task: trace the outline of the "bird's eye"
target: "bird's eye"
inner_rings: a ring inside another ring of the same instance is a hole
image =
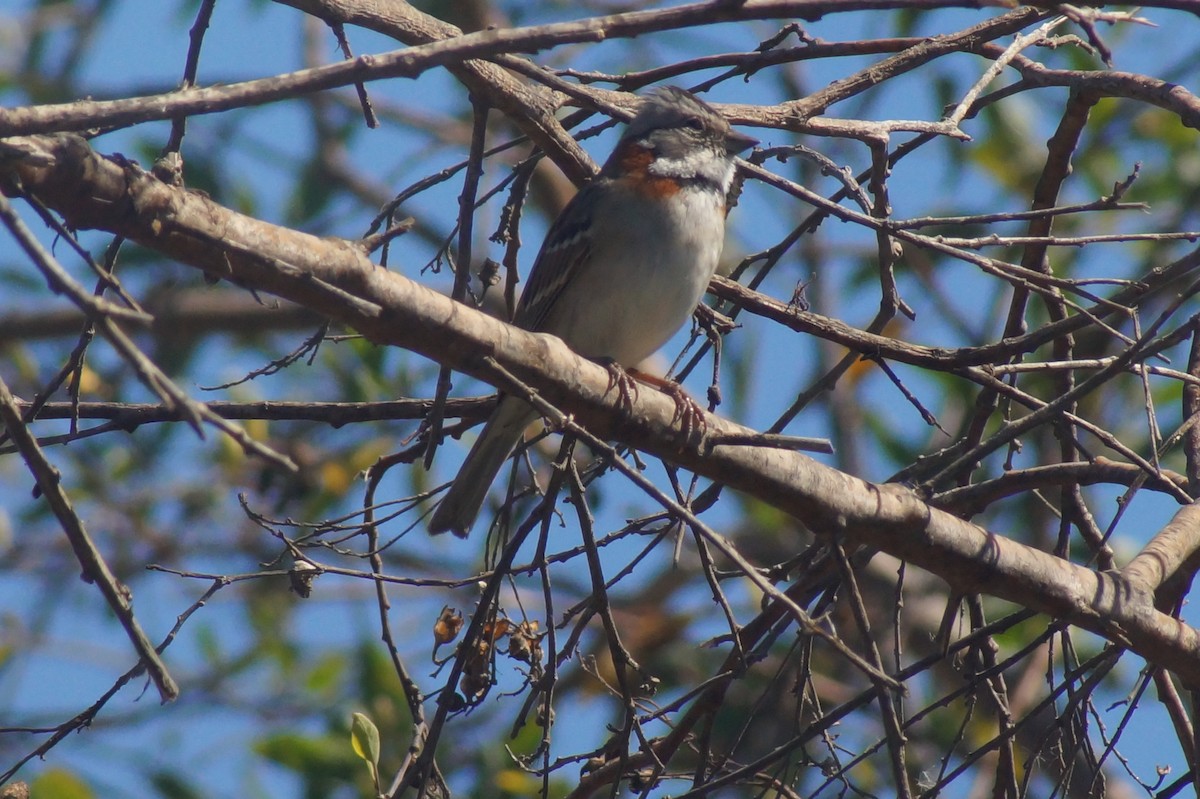
[[[704,130],[704,123],[699,117],[691,117],[685,121],[685,127],[691,130],[699,132]]]

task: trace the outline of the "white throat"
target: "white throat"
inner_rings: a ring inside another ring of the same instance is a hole
[[[732,160],[705,149],[697,149],[679,157],[657,156],[646,169],[653,175],[675,178],[686,181],[697,181],[707,183],[720,190],[723,195],[728,193],[735,173],[735,167]]]

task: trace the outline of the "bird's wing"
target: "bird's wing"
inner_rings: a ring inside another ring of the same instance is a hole
[[[593,232],[602,178],[589,183],[570,201],[551,226],[535,261],[516,311],[515,324],[527,330],[541,331],[550,311],[565,288],[579,273],[581,264],[590,256],[594,246]]]

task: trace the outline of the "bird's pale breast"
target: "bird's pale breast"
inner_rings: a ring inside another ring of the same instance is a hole
[[[541,330],[560,336],[575,350],[588,357],[606,357],[631,367],[657,351],[690,317],[717,266],[724,239],[724,199],[715,191],[687,185],[667,202],[649,202],[639,190],[618,180],[605,196],[603,206],[596,209],[592,256],[560,298]]]

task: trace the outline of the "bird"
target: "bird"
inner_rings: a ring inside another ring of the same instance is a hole
[[[581,356],[622,367],[632,367],[658,350],[691,316],[717,268],[724,242],[727,198],[735,176],[737,155],[759,143],[755,138],[735,130],[710,106],[683,88],[664,85],[647,94],[597,176],[569,201],[547,232],[512,320],[518,328],[556,335]],[[538,413],[525,401],[510,395],[503,395],[427,525],[431,535],[451,532],[464,539],[475,522],[492,482]]]

